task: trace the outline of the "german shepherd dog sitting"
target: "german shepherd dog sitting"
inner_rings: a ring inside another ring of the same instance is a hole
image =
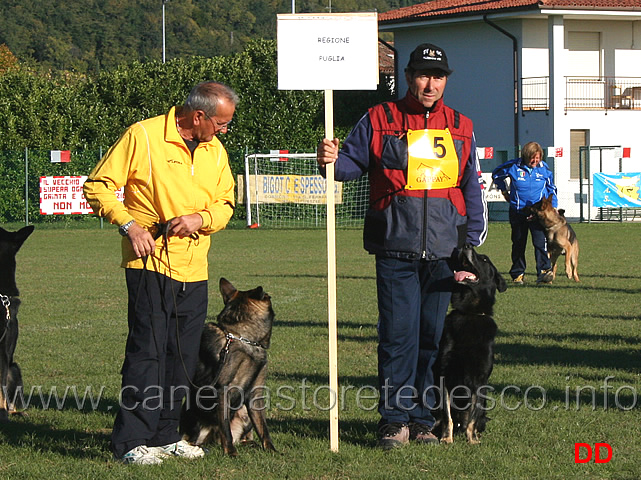
[[[577,270],[578,266],[579,244],[575,233],[571,226],[567,223],[563,209],[556,210],[552,205],[552,196],[550,195],[530,207],[530,211],[544,228],[546,235],[551,264],[553,279],[556,277],[557,265],[557,260],[560,255],[565,255],[565,267],[567,278],[572,279],[576,282],[580,282]]]
[[[219,441],[226,455],[237,456],[236,443],[251,438],[252,428],[256,430],[264,449],[275,451],[266,423],[264,402],[267,356],[274,317],[270,296],[260,287],[247,291],[239,291],[226,279],[220,278],[220,290],[225,305],[217,318],[217,323],[209,323],[205,325],[201,340],[198,364],[191,389],[181,412],[180,431],[184,439],[193,444],[202,444],[212,441]]]
[[[24,242],[33,231],[34,226],[26,226],[16,232],[10,232],[0,227],[0,299],[2,304],[0,311],[0,422],[7,422],[9,415],[17,412],[14,403],[17,391],[22,387],[22,379],[20,367],[14,360],[14,353],[16,348],[18,336],[18,323],[17,314],[20,303],[18,296],[19,291],[16,285],[16,254]]]
[[[492,317],[496,291],[503,292],[507,289],[506,282],[486,255],[477,253],[472,247],[464,247],[454,260],[455,280],[451,303],[452,308],[446,317],[437,360],[434,366],[434,377],[441,386],[441,400],[435,415],[437,421],[435,427],[436,433],[440,428],[440,440],[444,443],[452,443],[454,432],[464,432],[469,443],[476,444],[480,442],[479,434],[483,432],[488,419],[486,415],[484,395],[479,395],[487,384],[492,370],[494,361],[493,350],[497,326]]]

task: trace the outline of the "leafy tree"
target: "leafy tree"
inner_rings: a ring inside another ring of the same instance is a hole
[[[162,0],[49,0],[45,2],[34,0],[3,0],[0,4],[0,44],[5,43],[20,61],[43,69],[65,70],[82,73],[95,73],[135,61],[157,61],[162,59]],[[292,0],[227,0],[223,2],[213,2],[209,0],[166,0],[165,5],[165,51],[167,60],[194,56],[207,57],[240,53],[250,41],[260,39],[276,39],[276,14],[291,13]],[[295,0],[296,13],[322,13],[331,12],[384,11],[408,4],[423,3],[418,0]]]
[[[0,75],[10,70],[18,67],[18,61],[17,59],[5,44],[0,44]]]

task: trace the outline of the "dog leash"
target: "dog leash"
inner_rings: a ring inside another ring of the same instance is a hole
[[[184,371],[188,382],[194,387],[196,387],[189,375],[185,364],[180,343],[179,327],[176,294],[173,284],[173,280],[171,276],[171,266],[169,257],[168,242],[168,232],[170,221],[164,223],[154,222],[152,226],[155,230],[150,232],[154,241],[162,237],[162,247],[165,251],[167,256],[167,262],[169,273],[168,279],[170,283],[171,293],[174,303],[174,315],[176,323],[176,333],[178,353]],[[149,255],[146,255],[141,258],[143,264],[141,280],[139,282],[135,300],[136,304],[139,301],[143,284],[148,288],[149,275],[150,271],[147,267],[147,264]],[[155,344],[158,344],[153,320],[151,320],[150,325]],[[198,239],[197,234],[192,234],[191,239]],[[150,304],[152,309],[153,311],[153,305]],[[128,337],[127,342],[130,342]],[[149,297],[149,293],[146,295]],[[128,333],[131,335],[131,331]]]
[[[6,322],[4,332],[0,338],[0,342],[2,342],[7,334],[10,322],[11,322],[10,307],[11,302],[10,301],[10,297],[2,294],[0,294],[0,298],[4,307],[6,311],[6,318],[5,316]]]
[[[157,231],[154,236],[154,240],[162,236],[163,240],[163,246],[165,250],[167,258],[167,264],[170,284],[174,306],[174,316],[176,327],[176,341],[178,353],[185,376],[190,385],[195,388],[199,388],[194,383],[186,367],[182,350],[177,300],[177,296],[174,287],[171,271],[171,267],[168,244],[169,240],[169,236],[168,231],[171,220],[170,220],[165,223],[153,223],[157,227]],[[197,233],[192,233],[189,237],[193,240],[198,240],[199,236]]]
[[[176,294],[173,285],[171,275],[171,266],[169,257],[168,240],[168,231],[171,220],[164,223],[154,222],[155,232],[151,235],[155,241],[162,236],[162,241],[167,257],[167,263],[169,271],[169,277],[174,303],[174,312],[176,324],[176,335],[178,354],[188,382],[195,388],[199,388],[193,382],[188,373],[184,360],[180,338]],[[232,342],[237,341],[253,346],[265,348],[262,344],[245,338],[241,336],[237,336],[225,331],[222,327],[218,327],[225,333],[226,341],[225,345],[219,355],[219,366],[212,385],[216,384],[219,378]],[[147,271],[147,255],[143,259],[143,270]],[[189,236],[194,240],[198,240],[199,236],[196,232]],[[155,332],[153,332],[153,321],[152,323],[152,331],[155,338]],[[140,292],[140,285],[139,290],[138,295]]]
[[[187,380],[191,386],[197,388],[187,370],[184,360],[180,338],[180,333],[179,318],[177,304],[177,297],[174,289],[173,280],[171,274],[171,265],[169,255],[169,250],[168,246],[169,238],[168,231],[171,220],[164,223],[156,222],[152,223],[156,230],[152,233],[152,237],[155,241],[162,236],[162,248],[165,250],[167,258],[167,266],[169,273],[168,278],[170,283],[171,293],[174,304],[174,317],[176,324],[176,338],[178,354]],[[143,265],[143,270],[148,273],[147,264],[148,256],[142,257]],[[189,236],[194,240],[198,240],[199,236],[196,232]],[[156,337],[152,320],[151,327],[153,336]],[[140,293],[141,281],[137,296],[138,297]]]

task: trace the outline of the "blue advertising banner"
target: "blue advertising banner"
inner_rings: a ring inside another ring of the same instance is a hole
[[[641,200],[640,196],[641,186],[641,173],[621,173],[610,174],[598,173],[593,174],[593,206],[598,207],[641,207]]]

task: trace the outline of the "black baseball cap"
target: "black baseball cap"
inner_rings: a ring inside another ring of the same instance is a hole
[[[414,51],[410,54],[410,59],[407,67],[415,70],[438,69],[443,71],[447,75],[451,74],[453,70],[449,68],[447,57],[445,52],[442,48],[430,43],[425,43],[416,47]]]

